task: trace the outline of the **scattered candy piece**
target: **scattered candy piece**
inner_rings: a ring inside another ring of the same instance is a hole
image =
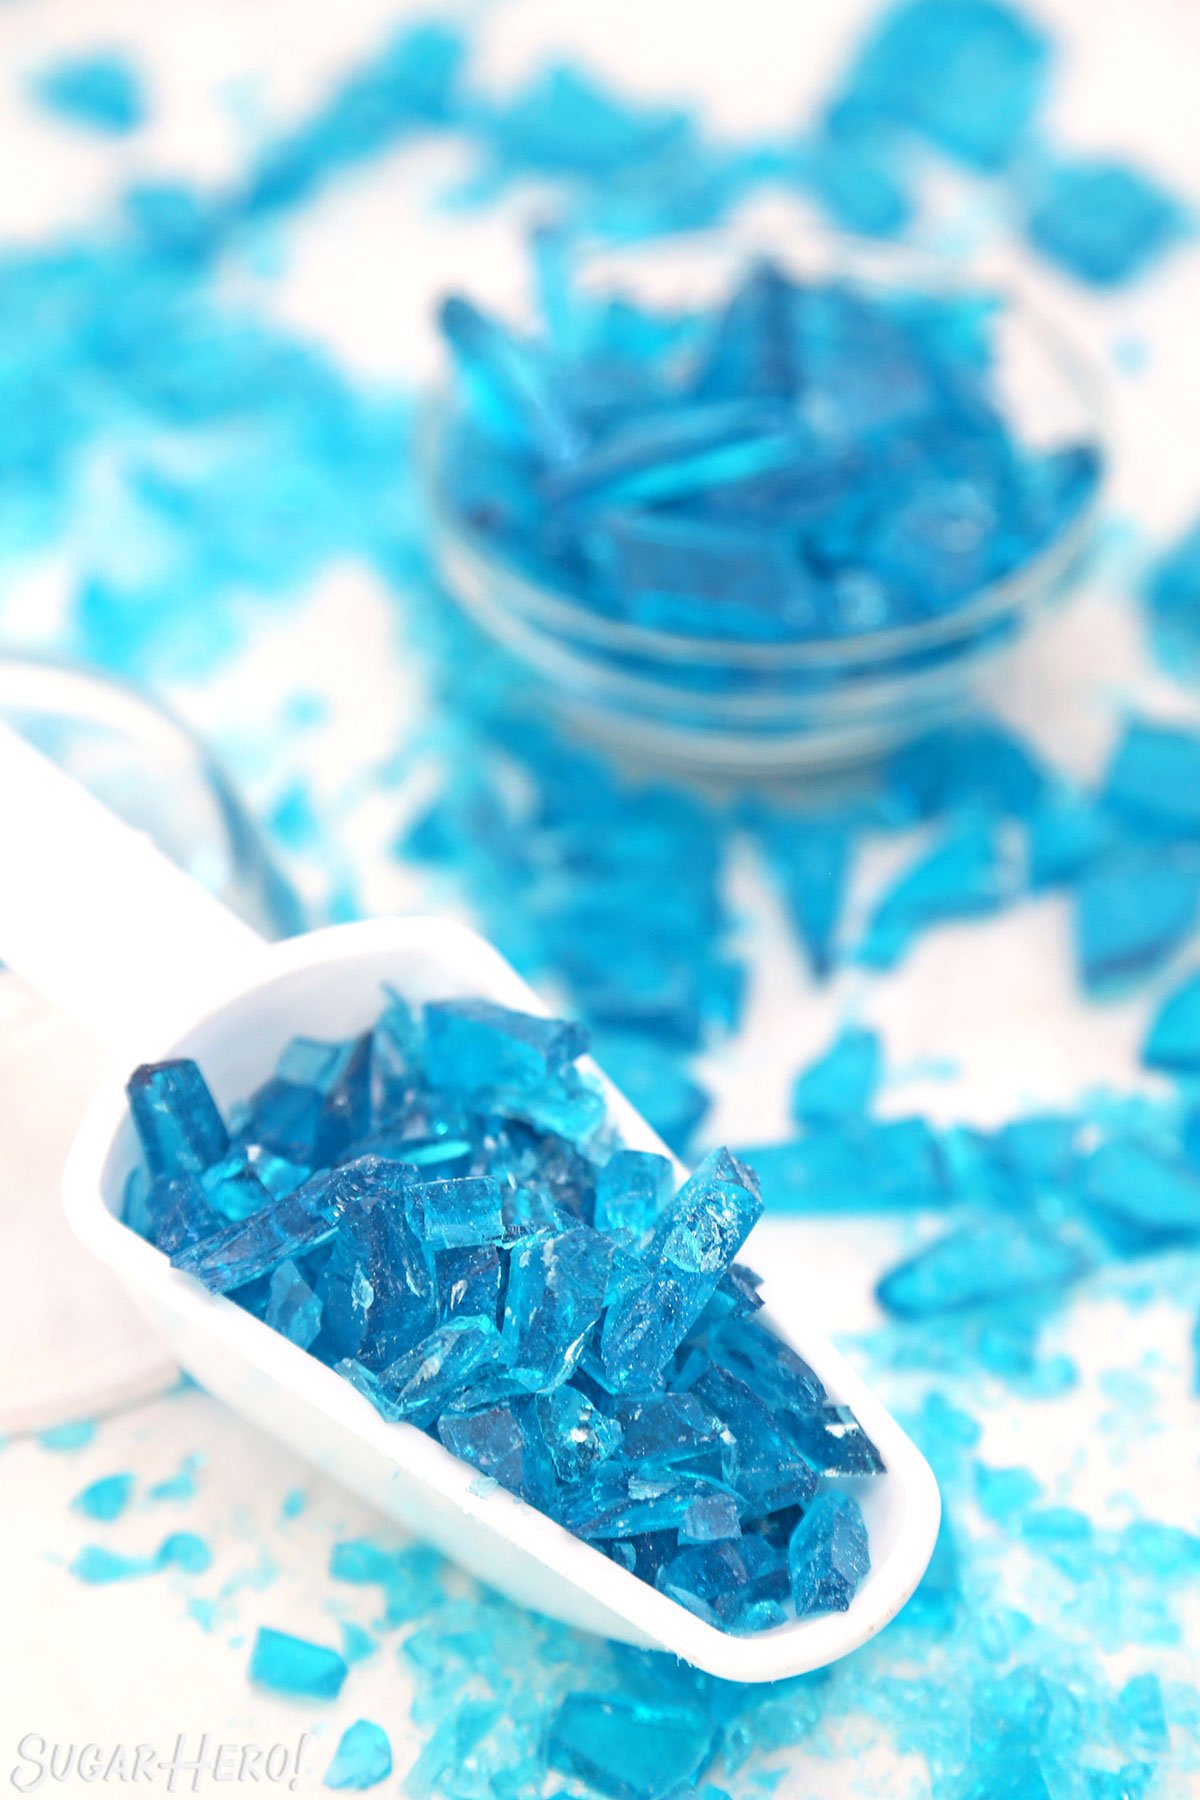
[[[108,136],[124,136],[137,129],[146,119],[147,105],[142,83],[134,66],[116,54],[96,54],[64,59],[39,73],[34,82],[34,93],[43,106],[65,120]]]
[[[1149,268],[1181,235],[1184,215],[1176,200],[1150,178],[1119,162],[1097,159],[1056,164],[1040,174],[1028,219],[1029,239],[1041,253],[1079,279],[1096,286],[1109,287],[1129,281]]]
[[[315,1699],[335,1699],[340,1692],[348,1672],[347,1663],[336,1650],[267,1627],[260,1627],[256,1635],[248,1671],[249,1680],[276,1693]]]
[[[118,1518],[127,1508],[134,1489],[134,1478],[131,1473],[123,1472],[98,1479],[82,1490],[71,1503],[74,1510],[93,1519],[107,1522]]]
[[[363,1791],[388,1778],[392,1771],[392,1756],[390,1742],[384,1729],[370,1720],[360,1719],[348,1727],[343,1733],[323,1779],[323,1785],[329,1789]]]
[[[792,1595],[798,1618],[826,1612],[847,1610],[869,1567],[867,1535],[858,1503],[849,1495],[831,1490],[818,1495],[795,1527],[788,1545],[788,1565]]]

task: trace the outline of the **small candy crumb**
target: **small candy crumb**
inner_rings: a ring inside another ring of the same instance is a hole
[[[97,1521],[111,1521],[119,1517],[129,1504],[134,1488],[134,1478],[131,1473],[123,1472],[96,1480],[76,1495],[71,1504],[74,1510]]]

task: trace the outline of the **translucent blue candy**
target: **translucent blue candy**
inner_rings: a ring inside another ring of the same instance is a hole
[[[662,1370],[718,1285],[762,1210],[756,1176],[726,1150],[712,1152],[658,1220],[640,1264],[606,1312],[601,1338],[601,1353],[605,1374],[618,1391],[645,1391],[656,1385]]]
[[[522,1239],[511,1252],[502,1334],[507,1362],[517,1380],[531,1391],[543,1392],[561,1385],[578,1365],[588,1335],[604,1308],[613,1254],[613,1244],[599,1232],[582,1225],[559,1235],[535,1233]]]
[[[134,1478],[131,1473],[123,1472],[98,1479],[81,1491],[71,1502],[73,1509],[87,1517],[100,1521],[109,1522],[119,1517],[126,1509],[133,1494]]]
[[[1103,288],[1121,284],[1143,273],[1181,236],[1185,220],[1179,204],[1149,177],[1122,163],[1096,159],[1061,163],[1044,170],[1037,181],[1027,223],[1030,240],[1043,255],[1083,281]]]
[[[881,1462],[851,1413],[832,1404],[812,1370],[759,1321],[758,1277],[733,1260],[762,1209],[755,1175],[725,1149],[714,1151],[672,1198],[667,1158],[626,1148],[574,1107],[580,1092],[604,1106],[599,1088],[575,1086],[584,1037],[576,1027],[469,999],[434,1003],[418,1016],[390,994],[376,1027],[343,1044],[298,1038],[285,1048],[272,1078],[235,1112],[232,1140],[191,1064],[140,1071],[133,1091],[144,1116],[148,1154],[173,1169],[127,1182],[127,1220],[175,1262],[342,1375],[389,1421],[411,1425],[652,1584],[670,1564],[670,1593],[736,1632],[769,1629],[787,1615],[785,1544],[797,1513],[833,1478],[877,1475]],[[389,1555],[345,1547],[334,1574],[384,1582],[389,1617],[408,1617]],[[554,1130],[541,1114],[570,1113],[572,1129]],[[660,812],[647,800],[641,825]]]
[[[1195,676],[1200,649],[1200,521],[1196,521],[1168,550],[1152,570],[1146,591],[1146,600],[1155,629],[1157,645],[1168,667]]]
[[[1157,1243],[1200,1236],[1200,1174],[1176,1156],[1137,1142],[1115,1139],[1098,1147],[1089,1160],[1084,1173],[1084,1195],[1087,1203],[1118,1230],[1118,1242],[1132,1249],[1153,1247]]]
[[[827,1052],[802,1072],[794,1084],[792,1098],[792,1115],[800,1123],[853,1117],[870,1111],[882,1077],[882,1055],[877,1035],[869,1030],[850,1027],[841,1033]]]
[[[1147,1066],[1179,1075],[1200,1074],[1200,975],[1193,974],[1162,1003],[1153,1020],[1142,1053],[1142,1060]]]
[[[834,964],[837,935],[854,848],[853,834],[845,822],[770,812],[758,820],[762,840],[775,877],[780,883],[793,927],[817,976],[826,976]]]
[[[571,1693],[562,1701],[550,1724],[546,1752],[551,1767],[589,1783],[614,1800],[659,1800],[670,1794],[692,1792],[717,1751],[714,1725],[703,1712],[651,1699],[641,1700],[621,1694]]]
[[[944,615],[1045,548],[1085,506],[1099,479],[1098,455],[1089,445],[1066,442],[1035,453],[1018,442],[995,401],[990,372],[995,308],[974,297],[917,297],[833,282],[800,284],[772,263],[755,263],[707,316],[665,315],[669,332],[647,335],[644,317],[614,296],[602,312],[612,337],[600,346],[594,323],[600,301],[573,293],[560,257],[556,260],[546,336],[518,338],[459,300],[449,304],[452,345],[470,319],[472,338],[487,342],[489,367],[522,370],[522,399],[497,401],[494,382],[481,393],[477,368],[466,367],[451,400],[441,471],[448,502],[500,557],[610,621],[705,640],[793,643],[852,636]],[[887,157],[876,123],[842,109],[817,142],[876,155],[877,187]],[[582,439],[532,429],[550,393],[571,399]],[[799,689],[827,687],[832,677],[822,666],[789,674]],[[704,685],[739,685],[736,672],[721,667]],[[675,680],[694,686],[694,666],[682,659]]]
[[[33,84],[35,95],[43,106],[65,120],[108,136],[124,136],[137,129],[146,120],[147,106],[143,85],[136,69],[125,59],[115,54],[97,54],[64,59],[39,73]]]
[[[817,1496],[796,1525],[788,1544],[788,1566],[793,1600],[798,1618],[822,1613],[847,1610],[869,1568],[867,1532],[858,1503],[852,1496],[830,1489]]]
[[[562,409],[551,376],[535,353],[527,350],[464,299],[451,296],[440,311],[442,332],[459,362],[462,377],[470,391],[477,418],[498,441],[515,450],[531,450],[570,461],[583,449],[585,441],[578,427]]]
[[[349,1726],[343,1733],[323,1778],[323,1786],[336,1791],[363,1791],[378,1784],[391,1774],[393,1765],[391,1747],[387,1734],[380,1725],[361,1718]]]
[[[1142,835],[1167,839],[1200,839],[1200,737],[1181,729],[1139,720],[1126,728],[1111,760],[1102,792],[1104,804]]]
[[[1189,848],[1182,852],[1170,847],[1160,850],[1130,850],[1085,873],[1077,889],[1075,915],[1076,952],[1082,984],[1091,991],[1104,991],[1132,981],[1161,965],[1192,932],[1200,899],[1200,855]]]
[[[348,1667],[342,1656],[335,1650],[267,1627],[260,1627],[255,1638],[248,1673],[251,1681],[274,1692],[312,1699],[335,1699],[340,1692],[348,1673]]]
[[[537,1411],[543,1434],[558,1477],[565,1484],[575,1484],[584,1480],[595,1466],[614,1454],[622,1443],[623,1435],[620,1424],[599,1410],[587,1396],[571,1386],[562,1386],[538,1396]]]
[[[329,1241],[336,1234],[338,1217],[345,1198],[347,1184],[338,1171],[319,1174],[261,1214],[172,1254],[173,1266],[194,1275],[213,1291],[226,1293],[275,1270],[282,1263]]]
[[[322,1303],[304,1278],[295,1262],[289,1260],[280,1264],[271,1275],[268,1301],[263,1316],[267,1324],[301,1348],[308,1348],[317,1336],[321,1324]]]
[[[190,1058],[139,1067],[128,1080],[127,1093],[135,1127],[151,1176],[200,1173],[220,1161],[228,1150],[230,1138],[198,1066]]]
[[[835,115],[916,132],[946,153],[975,168],[991,171],[1004,166],[1018,149],[1040,103],[1049,66],[1049,45],[1029,19],[995,0],[909,0],[886,11],[848,74],[836,103]]]
[[[994,829],[984,820],[972,818],[951,827],[933,849],[919,858],[884,895],[871,917],[858,956],[872,968],[889,969],[899,962],[917,936],[935,924],[990,915],[999,908],[1009,887],[1008,877]]]
[[[787,1143],[749,1147],[743,1152],[760,1176],[764,1197],[771,1210],[804,1214],[887,1212],[945,1205],[953,1196],[942,1146],[924,1118],[875,1121],[865,1120],[845,1122],[813,1121],[803,1135]]]
[[[596,1182],[594,1222],[596,1229],[616,1238],[625,1232],[639,1240],[652,1228],[670,1192],[671,1164],[664,1158],[654,1153],[622,1149],[615,1152],[599,1171]]]
[[[1068,1285],[1080,1277],[1089,1265],[1081,1248],[1051,1234],[998,1220],[961,1227],[890,1270],[879,1282],[876,1293],[883,1307],[894,1315],[912,1319],[927,1318]]]

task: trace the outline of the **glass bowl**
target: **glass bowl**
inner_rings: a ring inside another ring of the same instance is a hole
[[[1004,281],[972,277],[917,253],[816,236],[767,244],[730,232],[586,254],[578,273],[580,286],[600,293],[615,290],[645,303],[678,307],[720,303],[739,270],[766,252],[793,277],[831,279],[856,290],[935,296],[979,291],[997,300],[992,377],[1006,419],[1029,448],[1081,445],[1095,452],[1099,474],[1094,490],[1058,534],[1026,562],[944,612],[910,624],[835,637],[777,641],[698,637],[634,624],[599,612],[578,595],[531,575],[457,511],[444,478],[458,409],[448,386],[432,391],[425,404],[417,445],[435,564],[445,589],[476,622],[540,679],[549,703],[587,734],[648,759],[719,773],[771,774],[833,767],[876,755],[968,709],[980,670],[1015,640],[1038,611],[1065,592],[1095,534],[1107,462],[1102,389],[1096,373],[1068,340]]]

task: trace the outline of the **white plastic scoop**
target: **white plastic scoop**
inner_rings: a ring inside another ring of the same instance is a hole
[[[492,946],[458,924],[423,918],[384,919],[337,927],[269,946],[35,750],[0,728],[0,957],[98,1038],[117,1059],[117,1071],[90,1105],[63,1176],[66,1213],[79,1238],[114,1269],[180,1361],[202,1385],[513,1600],[578,1628],[675,1655],[720,1677],[749,1683],[775,1680],[831,1663],[881,1630],[906,1602],[929,1562],[941,1515],[937,1485],[920,1452],[838,1351],[805,1325],[801,1297],[764,1284],[771,1325],[813,1366],[835,1400],[851,1405],[885,1460],[887,1474],[857,1486],[869,1532],[872,1567],[848,1611],[786,1624],[756,1636],[736,1636],[709,1625],[478,1473],[410,1424],[385,1422],[344,1379],[225,1298],[210,1294],[120,1222],[124,1184],[139,1155],[124,1096],[124,1080],[136,1062],[194,1056],[223,1109],[243,1098],[270,1074],[287,1039],[299,1034],[338,1039],[364,1031],[379,1014],[384,981],[413,1002],[474,995],[544,1016],[546,1006]],[[667,1154],[661,1140],[600,1071],[611,1117],[628,1145]]]

